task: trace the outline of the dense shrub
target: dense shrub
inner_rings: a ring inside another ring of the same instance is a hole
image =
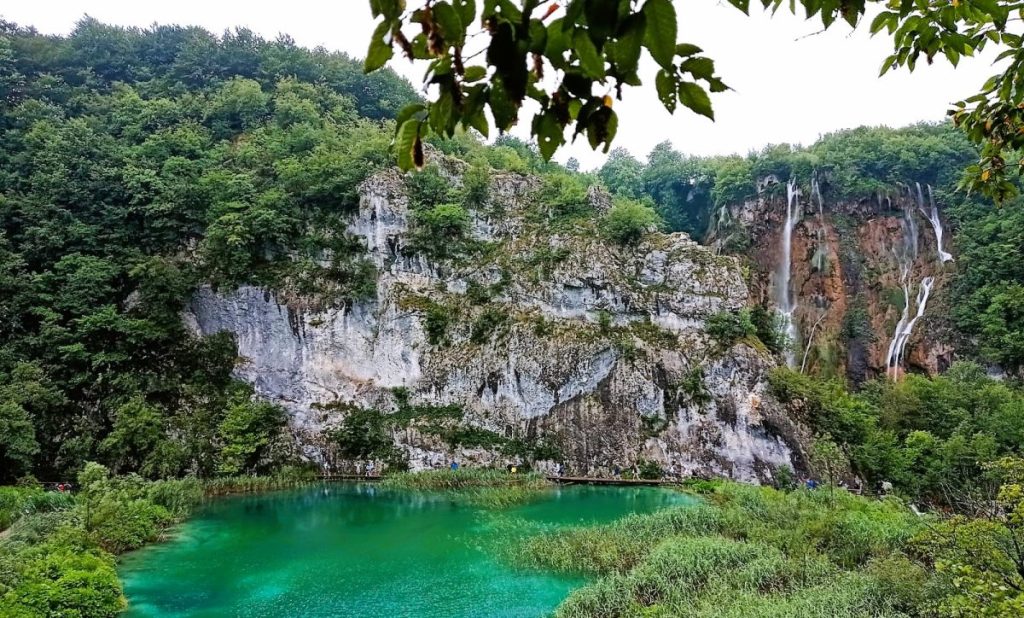
[[[446,258],[456,256],[464,249],[471,222],[470,215],[463,206],[453,203],[442,203],[416,212],[414,216],[415,226],[411,235],[415,250],[433,258]]]
[[[473,344],[482,345],[488,343],[496,333],[500,331],[507,326],[509,319],[507,312],[494,308],[487,308],[474,321],[471,329],[470,340]]]
[[[641,241],[645,235],[658,229],[661,225],[660,218],[653,208],[645,204],[631,200],[627,200],[619,198],[604,216],[601,222],[601,228],[606,237],[619,245],[633,245]]]
[[[722,345],[728,347],[740,340],[757,334],[757,327],[752,320],[750,310],[744,309],[734,312],[725,311],[716,313],[708,317],[706,324],[706,332]]]

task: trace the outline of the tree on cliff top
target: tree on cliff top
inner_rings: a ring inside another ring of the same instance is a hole
[[[411,60],[428,60],[427,84],[436,87],[432,101],[410,104],[399,114],[396,137],[399,165],[404,169],[423,166],[422,138],[430,132],[452,136],[458,126],[488,135],[491,123],[502,133],[518,122],[522,104],[529,98],[540,107],[531,120],[531,132],[546,160],[565,142],[565,130],[573,125],[573,139],[584,133],[593,148],[611,146],[618,124],[611,91],[621,100],[624,86],[642,86],[638,66],[644,48],[659,67],[654,84],[660,101],[671,114],[679,105],[711,119],[715,118],[709,94],[729,89],[699,46],[677,40],[677,12],[671,0],[571,0],[561,3],[550,0],[421,0],[419,8],[407,11],[406,0],[370,0],[372,14],[381,20],[373,34],[365,62],[367,73],[383,67],[394,55],[396,48]],[[930,64],[940,54],[955,66],[961,59],[994,44],[1004,50],[998,60],[1010,60],[1002,73],[993,76],[976,95],[956,104],[951,116],[982,148],[982,158],[971,170],[968,186],[979,186],[1000,199],[1017,191],[1006,175],[1004,158],[1024,147],[1024,50],[1021,36],[1009,30],[1024,17],[1024,1],[1007,0],[801,0],[788,3],[794,14],[802,6],[808,19],[818,17],[825,30],[840,20],[858,28],[867,14],[869,2],[881,9],[868,26],[873,35],[885,30],[893,39],[894,53],[883,60],[882,73],[901,66],[912,71],[921,59]],[[774,12],[784,5],[782,0],[761,0],[761,5]],[[728,0],[736,8],[749,14],[751,0]],[[418,26],[416,35],[406,35],[405,26]],[[483,53],[483,64],[472,62]],[[1015,165],[1024,171],[1024,158]]]

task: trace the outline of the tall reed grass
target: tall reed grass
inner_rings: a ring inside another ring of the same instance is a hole
[[[725,482],[713,488],[702,505],[677,507],[650,514],[632,515],[606,525],[547,530],[523,539],[505,556],[518,566],[599,575],[598,579],[572,593],[555,612],[558,618],[615,618],[629,616],[676,616],[694,618],[855,618],[919,615],[937,594],[937,584],[922,566],[903,554],[904,546],[927,524],[898,502],[869,500],[843,492],[811,491],[782,492]]]
[[[488,469],[461,468],[457,470],[434,470],[418,472],[406,472],[390,475],[381,482],[384,488],[429,491],[450,491],[453,497],[478,507],[497,509],[506,508],[534,500],[544,495],[554,485],[538,473],[519,473],[513,474],[503,470]]]

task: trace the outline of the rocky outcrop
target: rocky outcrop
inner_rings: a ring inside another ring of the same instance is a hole
[[[954,271],[952,256],[940,252],[926,187],[919,193],[916,187],[897,187],[888,195],[859,200],[831,199],[826,185],[820,189],[816,184],[804,188],[799,198],[802,215],[792,234],[791,289],[797,300],[794,319],[799,335],[795,352],[797,367],[823,376],[838,375],[858,384],[870,378],[909,371],[933,374],[943,371],[955,358],[957,338],[948,322],[945,291]],[[764,182],[756,199],[728,206],[719,213],[709,243],[724,253],[738,255],[750,265],[751,302],[772,306],[787,202],[784,186],[776,182]],[[909,295],[909,318],[913,318],[921,285],[928,277],[935,281],[923,316],[914,324],[903,357],[896,362],[889,358],[889,351]],[[942,249],[950,252],[948,233]],[[942,221],[937,208],[934,219]]]
[[[705,320],[714,313],[741,309],[749,296],[737,259],[716,254],[681,234],[652,234],[636,248],[618,248],[601,239],[593,217],[551,232],[537,198],[538,180],[508,173],[492,177],[489,203],[472,210],[472,236],[487,248],[464,259],[432,261],[410,247],[410,216],[404,179],[394,171],[377,175],[362,185],[360,207],[346,230],[361,241],[378,272],[376,297],[336,307],[311,307],[255,286],[223,291],[200,288],[190,303],[185,320],[202,336],[227,330],[236,336],[240,361],[235,372],[263,397],[282,403],[291,413],[291,426],[309,458],[332,463],[330,432],[354,406],[392,413],[406,399],[417,405],[461,407],[464,423],[505,440],[554,445],[557,455],[570,472],[585,474],[646,459],[701,475],[718,475],[751,481],[768,479],[780,465],[802,470],[804,435],[769,392],[766,377],[776,362],[754,343],[739,343],[725,349],[705,333]],[[509,457],[495,447],[457,445],[414,427],[394,431],[394,440],[415,468],[437,465],[452,457],[481,464],[502,463]],[[589,202],[605,208],[605,198],[592,192]]]

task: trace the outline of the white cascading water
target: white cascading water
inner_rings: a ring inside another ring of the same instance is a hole
[[[943,230],[942,225],[934,199],[931,185],[927,185],[929,208],[925,209],[924,198],[920,183],[917,183],[917,204],[920,211],[931,224],[933,228],[936,239],[938,256],[941,263],[953,260],[953,255],[943,250]]]
[[[916,323],[924,314],[934,281],[934,277],[924,277],[919,284],[916,300],[916,308],[914,318],[910,317],[911,304],[909,279],[912,267],[918,255],[918,232],[916,223],[908,200],[902,223],[903,233],[903,241],[899,251],[894,250],[899,268],[901,285],[904,298],[904,306],[888,349],[887,358],[887,374],[894,379],[898,379],[906,348]],[[909,197],[914,198],[908,186]],[[918,184],[918,195],[921,196],[920,188]],[[940,260],[942,254],[940,249]]]
[[[794,367],[796,363],[796,355],[793,347],[798,343],[799,333],[794,318],[794,314],[797,304],[791,290],[791,275],[792,235],[795,227],[800,218],[800,207],[799,202],[800,192],[795,180],[791,179],[787,184],[787,213],[781,241],[781,258],[775,274],[775,301],[781,316],[788,343],[786,354],[787,365]]]
[[[896,333],[889,349],[889,365],[887,370],[894,379],[899,378],[899,369],[903,362],[906,346],[912,334],[915,324],[924,314],[934,281],[933,277],[929,276],[923,278],[920,283],[916,300],[916,315],[908,321],[909,297],[901,321],[897,326]],[[904,286],[905,294],[909,295],[909,290]]]
[[[827,236],[827,229],[825,223],[823,208],[824,202],[819,183],[816,176],[812,176],[811,183],[811,187],[812,197],[816,203],[818,208],[818,228],[816,232],[817,244],[815,251],[812,257],[812,266],[818,271],[824,271],[827,265],[829,250]]]

